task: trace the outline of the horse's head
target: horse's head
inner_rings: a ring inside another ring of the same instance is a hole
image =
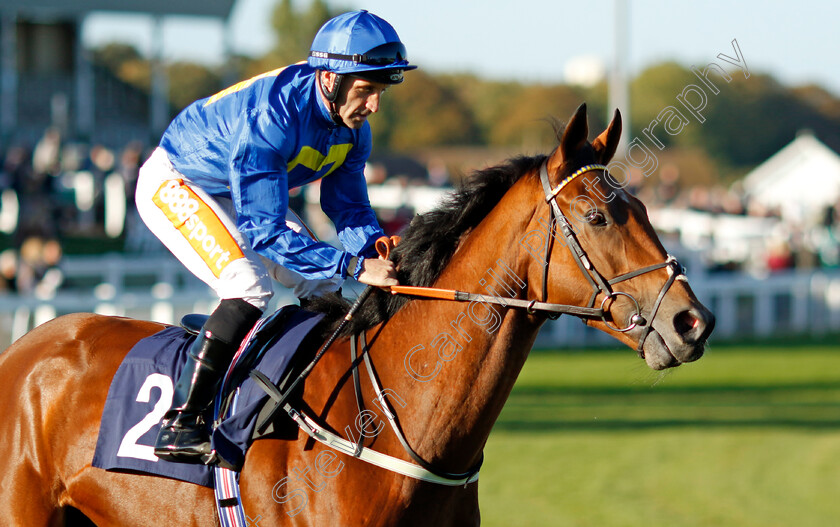
[[[545,282],[541,293],[548,302],[563,300],[604,310],[604,318],[587,318],[587,323],[604,331],[639,351],[651,368],[659,370],[695,360],[701,357],[714,324],[714,315],[696,299],[677,261],[666,253],[649,221],[644,205],[619,185],[605,169],[617,149],[621,130],[621,118],[618,110],[607,129],[590,144],[585,104],[581,106],[563,131],[560,144],[547,160],[542,170],[543,187],[548,207],[538,207],[535,220],[545,227],[548,223],[541,211],[551,215],[551,236],[546,238],[546,259],[535,258],[529,270],[530,284]]]

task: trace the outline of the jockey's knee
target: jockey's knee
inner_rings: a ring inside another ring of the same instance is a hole
[[[216,339],[229,344],[238,345],[262,315],[263,309],[257,307],[245,300],[240,298],[223,299],[206,322],[203,329],[213,335]]]
[[[249,291],[241,297],[241,300],[258,309],[264,313],[275,293],[269,283],[269,288],[261,287],[257,287]]]
[[[250,260],[246,258],[241,258],[228,265],[223,272],[215,288],[217,294],[222,298],[238,298],[264,312],[274,294],[274,287],[272,279],[265,268],[258,259]]]

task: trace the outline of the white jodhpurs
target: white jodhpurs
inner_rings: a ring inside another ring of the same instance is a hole
[[[257,254],[248,241],[236,228],[235,213],[230,200],[214,198],[190,182],[172,166],[165,151],[158,147],[140,169],[135,198],[139,215],[152,232],[186,268],[215,291],[220,299],[241,298],[263,311],[273,295],[272,278],[291,290],[300,299],[337,291],[344,279],[338,276],[324,280],[307,280],[297,273]],[[295,231],[314,237],[296,214],[289,210],[285,219],[287,226]]]

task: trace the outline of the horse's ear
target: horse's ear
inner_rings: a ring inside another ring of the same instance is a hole
[[[612,121],[606,130],[599,135],[593,142],[592,145],[600,162],[605,165],[611,160],[615,153],[619,143],[622,129],[622,121],[620,112],[616,108]]]
[[[562,137],[560,145],[565,159],[571,158],[575,153],[588,139],[588,124],[586,103],[584,103],[579,106],[574,115],[566,127]]]
[[[588,123],[585,102],[578,107],[578,108],[564,130],[559,146],[552,155],[549,160],[549,171],[552,173],[557,170],[564,160],[572,158],[575,154],[586,142],[588,138]]]

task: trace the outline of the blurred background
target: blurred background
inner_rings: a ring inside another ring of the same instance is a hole
[[[398,233],[415,214],[431,209],[465,174],[515,155],[546,153],[557,144],[549,119],[567,120],[582,101],[588,104],[592,136],[604,129],[616,106],[624,115],[628,187],[643,200],[666,248],[680,259],[700,300],[718,315],[710,356],[670,377],[650,376],[609,338],[566,316],[544,326],[532,357],[488,447],[485,523],[494,525],[832,525],[840,515],[836,498],[839,479],[823,472],[835,459],[840,397],[837,339],[840,332],[840,41],[833,30],[840,5],[829,1],[680,3],[661,0],[579,2],[517,1],[412,2],[337,0],[0,0],[0,342],[5,346],[36,325],[67,312],[90,311],[172,322],[188,311],[210,312],[214,295],[175,262],[139,221],[132,200],[137,171],[171,119],[186,105],[245,78],[304,59],[314,33],[327,18],[350,9],[365,8],[394,24],[419,70],[408,73],[405,84],[388,91],[381,111],[371,118],[375,147],[366,171],[371,200],[388,234]],[[291,201],[325,240],[335,235],[319,209],[317,184],[294,192]],[[581,448],[614,448],[616,439],[634,449],[616,462],[626,471],[589,464],[573,454]],[[650,454],[675,444],[675,435],[705,454],[686,467]],[[685,471],[705,488],[723,486],[721,493],[692,494],[694,509],[679,488]],[[738,465],[745,445],[765,444],[748,467]],[[770,470],[785,452],[817,452],[807,459],[785,457],[783,474]],[[493,464],[491,453],[508,457],[526,450],[532,459]],[[557,465],[545,481],[533,473],[550,459]],[[571,479],[559,489],[558,472]],[[713,437],[695,435],[711,426]],[[280,293],[278,304],[293,300]]]

